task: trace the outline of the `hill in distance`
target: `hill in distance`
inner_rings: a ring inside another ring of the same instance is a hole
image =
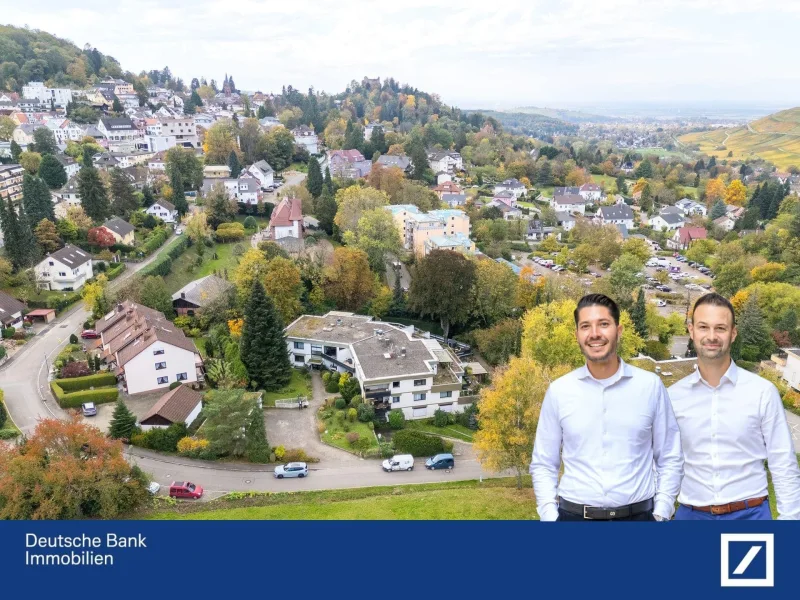
[[[515,113],[534,114],[544,116],[574,124],[591,123],[607,123],[624,121],[623,119],[607,116],[592,114],[571,110],[551,108],[529,107],[519,107],[505,112]]]
[[[792,165],[800,167],[800,106],[772,114],[737,128],[718,129],[711,131],[690,133],[680,137],[678,141],[691,146],[697,145],[701,152],[721,158],[731,158],[737,160],[749,160],[760,158],[773,163],[779,168],[784,170]],[[733,157],[728,157],[729,152],[733,153]]]

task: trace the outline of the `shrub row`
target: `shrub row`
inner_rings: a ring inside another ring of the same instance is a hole
[[[139,273],[141,277],[152,275],[168,276],[171,271],[173,261],[185,251],[189,244],[189,238],[183,235],[168,251],[158,256],[153,262],[142,269]]]
[[[57,379],[53,382],[66,392],[72,392],[76,391],[87,390],[92,387],[99,388],[97,387],[116,386],[117,382],[116,375],[106,372],[86,376],[67,379]]]
[[[117,263],[106,271],[106,275],[109,281],[113,280],[120,276],[126,267],[125,263]]]
[[[180,440],[187,436],[187,428],[185,423],[175,423],[166,428],[155,428],[142,433],[134,434],[131,438],[131,444],[153,450],[165,452],[173,452],[177,451],[177,447]]]
[[[44,300],[29,299],[27,303],[29,309],[42,308],[51,308],[60,311],[80,300],[81,298],[80,292],[65,292],[66,296],[51,296]]]
[[[405,429],[395,432],[392,438],[395,448],[398,453],[407,453],[416,456],[431,456],[445,451],[445,440],[436,436],[426,434],[416,430],[409,429]]]
[[[139,248],[139,251],[146,256],[150,254],[162,246],[169,237],[169,233],[166,228],[160,227],[153,229]]]
[[[99,404],[111,402],[115,402],[118,397],[118,389],[115,387],[104,387],[92,390],[84,390],[67,393],[54,381],[50,383],[52,393],[62,408],[79,408],[83,403],[92,402]]]

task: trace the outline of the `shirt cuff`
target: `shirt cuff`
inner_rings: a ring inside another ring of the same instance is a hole
[[[540,510],[540,520],[544,522],[551,522],[556,521],[559,516],[557,506],[554,504],[550,504]]]
[[[674,510],[673,505],[666,501],[662,500],[657,500],[654,504],[653,514],[660,516],[666,520],[668,520],[672,517]]]

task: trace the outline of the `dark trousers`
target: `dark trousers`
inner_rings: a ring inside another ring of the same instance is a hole
[[[612,521],[655,521],[652,510],[629,517],[614,519]],[[558,512],[559,516],[557,521],[592,521],[592,519],[585,519],[581,516],[565,511],[559,507]]]

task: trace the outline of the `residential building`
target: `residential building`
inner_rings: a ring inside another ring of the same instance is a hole
[[[112,235],[117,243],[132,246],[134,245],[134,236],[135,230],[134,226],[120,218],[114,217],[108,220],[101,226],[105,229]]]
[[[371,160],[366,160],[358,150],[350,149],[352,150],[335,150],[326,152],[326,158],[320,166],[324,175],[326,165],[330,170],[331,176],[349,179],[357,179],[367,176],[371,170],[372,164]]]
[[[95,329],[101,336],[102,358],[122,384],[126,393],[133,394],[167,388],[174,382],[192,383],[204,380],[202,360],[192,340],[186,337],[182,330],[166,319],[163,313],[126,300],[95,323]]]
[[[173,307],[177,315],[195,316],[198,311],[210,305],[232,289],[233,285],[228,281],[214,275],[209,275],[192,281],[172,295]]]
[[[166,428],[173,424],[185,423],[188,428],[199,415],[202,408],[203,393],[193,389],[188,385],[179,385],[162,396],[141,420],[138,425],[144,431],[156,428]]]
[[[12,134],[12,138],[23,150],[27,150],[28,146],[34,142],[33,134],[38,125],[28,123],[24,123],[15,128]]]
[[[567,195],[555,195],[550,201],[550,206],[557,212],[564,212],[585,214],[586,200],[578,194],[569,194]]]
[[[598,214],[600,221],[604,224],[620,224],[624,225],[629,229],[634,228],[634,214],[631,208],[626,204],[617,204],[612,206],[604,206],[600,207]]]
[[[514,178],[507,179],[500,183],[495,185],[494,190],[494,195],[496,196],[502,192],[510,192],[517,199],[525,194],[526,189],[524,184]]]
[[[706,206],[688,198],[684,198],[676,202],[675,206],[682,210],[684,215],[697,215],[706,216],[707,212]]]
[[[260,125],[266,130],[268,131],[275,127],[282,127],[283,125],[277,117],[272,116],[268,116],[259,120]]]
[[[266,191],[273,188],[274,184],[274,169],[268,164],[266,160],[261,160],[248,167],[247,172],[258,181],[261,190]]]
[[[713,220],[713,224],[718,227],[728,232],[733,230],[736,223],[736,219],[729,215],[725,215]]]
[[[661,231],[674,230],[684,226],[685,221],[683,215],[670,212],[662,212],[662,213],[654,216],[649,220],[649,224],[654,230]]]
[[[178,212],[173,204],[163,199],[157,201],[152,205],[146,209],[146,213],[159,218],[168,223],[174,223],[178,221]]]
[[[289,237],[297,239],[302,239],[305,231],[302,212],[302,201],[298,198],[292,198],[284,197],[273,211],[270,220],[270,238],[273,240],[279,240],[283,238]]]
[[[23,326],[23,317],[22,313],[26,308],[25,304],[16,299],[4,292],[0,291],[0,322],[3,328],[8,328],[13,327],[20,330]]]
[[[412,326],[401,328],[348,312],[330,312],[323,316],[302,315],[286,328],[287,350],[292,364],[299,367],[326,368],[341,372],[349,372],[359,381],[363,398],[374,405],[380,415],[391,409],[401,409],[407,419],[418,419],[430,417],[439,409],[448,412],[461,412],[472,400],[460,399],[464,372],[461,362],[451,349],[428,337],[418,336]]]
[[[379,157],[377,163],[385,167],[396,167],[408,174],[413,170],[413,165],[409,157],[405,155],[392,155],[384,154]]]
[[[786,356],[786,363],[783,369],[783,379],[795,390],[800,392],[800,348],[793,347],[791,348],[785,348]]]
[[[569,187],[555,187],[553,191],[553,196],[563,196],[580,195],[580,188],[576,186]]]
[[[10,198],[15,203],[20,202],[22,198],[22,187],[24,172],[23,166],[16,164],[0,164],[0,198],[6,200]]]
[[[499,192],[495,192],[492,199],[493,202],[501,202],[512,208],[517,208],[517,197],[512,191],[504,190]]]
[[[245,175],[236,179],[230,178],[222,179],[210,178],[204,179],[201,189],[203,195],[208,195],[215,184],[223,184],[229,198],[234,199],[238,202],[249,205],[257,205],[259,196],[259,183],[257,179],[253,177]]]
[[[441,202],[450,208],[465,207],[467,200],[466,194],[460,194],[444,193],[441,197]]]
[[[364,137],[365,141],[370,141],[373,131],[378,129],[385,132],[384,127],[381,123],[377,122],[370,122],[365,126],[364,131]]]
[[[428,151],[428,159],[429,165],[434,173],[442,172],[451,174],[455,171],[459,171],[463,170],[463,160],[461,156],[458,152],[450,151]]]
[[[576,218],[568,212],[560,211],[556,211],[556,217],[558,226],[563,228],[565,232],[568,232],[575,227],[576,222]]]
[[[166,152],[162,151],[152,156],[147,163],[147,166],[150,171],[165,172],[166,170],[166,159],[165,161]]]
[[[508,220],[521,219],[523,215],[521,210],[519,208],[510,206],[505,202],[494,199],[486,205],[489,207],[496,207],[502,214],[503,220]]]
[[[602,192],[600,186],[592,182],[590,182],[583,185],[579,187],[579,193],[589,204],[599,201],[602,195]]]
[[[452,182],[452,174],[444,171],[440,171],[435,174],[436,178],[436,183],[441,184],[445,183]]]
[[[73,90],[66,88],[47,88],[43,82],[30,82],[22,88],[22,94],[24,99],[37,99],[49,108],[53,106],[58,107],[66,107],[73,97]]]
[[[55,157],[64,168],[68,179],[73,177],[78,174],[81,166],[76,160],[71,157],[64,154],[56,154]]]
[[[449,182],[444,182],[434,187],[433,190],[441,200],[444,194],[462,194],[463,192],[462,188],[456,183],[451,181]]]
[[[56,202],[65,201],[71,206],[79,206],[81,203],[81,199],[79,190],[77,174],[69,178],[68,182],[61,189],[53,191],[52,194]]]
[[[469,217],[462,211],[454,209],[437,210],[423,213],[414,205],[394,205],[384,207],[391,212],[405,249],[412,250],[418,257],[425,256],[425,241],[432,237],[461,235],[469,239],[470,229]]]
[[[229,166],[225,165],[210,165],[203,168],[203,174],[204,178],[218,178],[231,179],[231,170]]]
[[[541,241],[550,235],[557,235],[560,239],[560,233],[558,232],[556,227],[550,226],[544,226],[541,220],[537,218],[534,218],[528,221],[528,227],[526,235],[526,239],[532,241]]]
[[[38,289],[71,291],[80,289],[87,281],[93,277],[92,258],[88,252],[70,244],[66,244],[63,248],[49,254],[33,268]]]
[[[318,136],[315,134],[314,129],[305,125],[301,125],[291,130],[292,135],[294,136],[295,144],[298,146],[303,147],[312,155],[318,154],[319,148]]]
[[[695,227],[685,226],[676,230],[672,238],[667,240],[667,246],[672,249],[681,250],[687,249],[696,239],[707,239],[707,230],[702,227]]]
[[[140,146],[144,143],[144,138],[142,133],[135,125],[129,117],[101,117],[99,122],[97,128],[103,135],[107,141],[109,150],[113,152],[132,152],[138,150]]]
[[[476,253],[476,248],[475,243],[468,237],[461,233],[453,235],[437,235],[428,237],[424,242],[423,247],[423,256],[427,256],[432,250],[449,250],[471,255]]]
[[[726,215],[730,217],[735,220],[737,220],[743,217],[745,213],[745,208],[740,206],[732,205],[726,205]]]
[[[164,151],[176,146],[192,149],[200,148],[194,116],[185,116],[181,118],[170,118],[162,117],[157,119],[155,123],[147,126],[147,134],[145,140],[149,149],[155,152]]]

